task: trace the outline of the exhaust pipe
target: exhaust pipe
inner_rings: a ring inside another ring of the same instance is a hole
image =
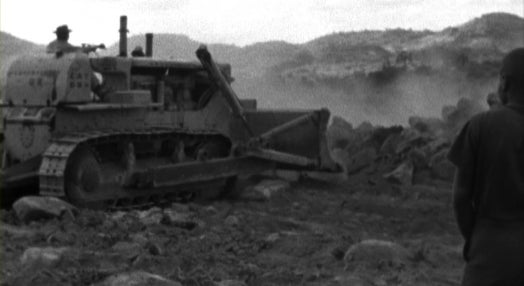
[[[119,56],[123,57],[127,57],[127,32],[128,34],[127,25],[127,16],[121,16],[120,19],[120,27],[119,34],[120,32],[119,49]]]
[[[151,33],[146,33],[146,49],[145,53],[146,57],[152,57],[153,53],[153,34]]]

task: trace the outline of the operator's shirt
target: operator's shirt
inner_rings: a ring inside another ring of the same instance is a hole
[[[75,52],[81,49],[78,47],[72,45],[66,41],[57,39],[48,44],[46,48],[46,52],[49,53],[54,53],[61,52],[66,53]]]
[[[475,194],[478,198],[479,205],[477,218],[484,218],[508,221],[524,220],[524,105],[508,104],[474,116],[463,128],[452,146],[447,158],[459,168],[474,169],[474,180],[473,184]]]

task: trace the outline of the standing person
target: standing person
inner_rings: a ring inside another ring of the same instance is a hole
[[[464,126],[452,146],[448,156],[451,161],[457,167],[453,189],[453,205],[458,226],[462,235],[465,239],[464,256],[466,263],[462,285],[524,285],[524,47],[509,52],[503,60],[499,84],[499,93],[503,105],[475,116]]]
[[[54,33],[56,34],[57,39],[48,44],[46,51],[48,53],[64,53],[75,52],[80,50],[83,48],[72,45],[68,42],[69,38],[69,34],[71,31],[68,27],[67,25],[58,26]]]

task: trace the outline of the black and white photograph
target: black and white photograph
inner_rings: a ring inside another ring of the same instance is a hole
[[[0,0],[0,26],[0,286],[58,285],[119,286],[254,286],[279,285],[334,286],[524,286],[524,2],[520,0],[263,0]]]

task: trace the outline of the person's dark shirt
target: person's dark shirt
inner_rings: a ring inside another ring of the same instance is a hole
[[[524,220],[524,105],[508,104],[474,116],[463,128],[453,144],[448,155],[449,160],[460,168],[474,168],[474,192],[478,202],[478,217],[505,220]]]

